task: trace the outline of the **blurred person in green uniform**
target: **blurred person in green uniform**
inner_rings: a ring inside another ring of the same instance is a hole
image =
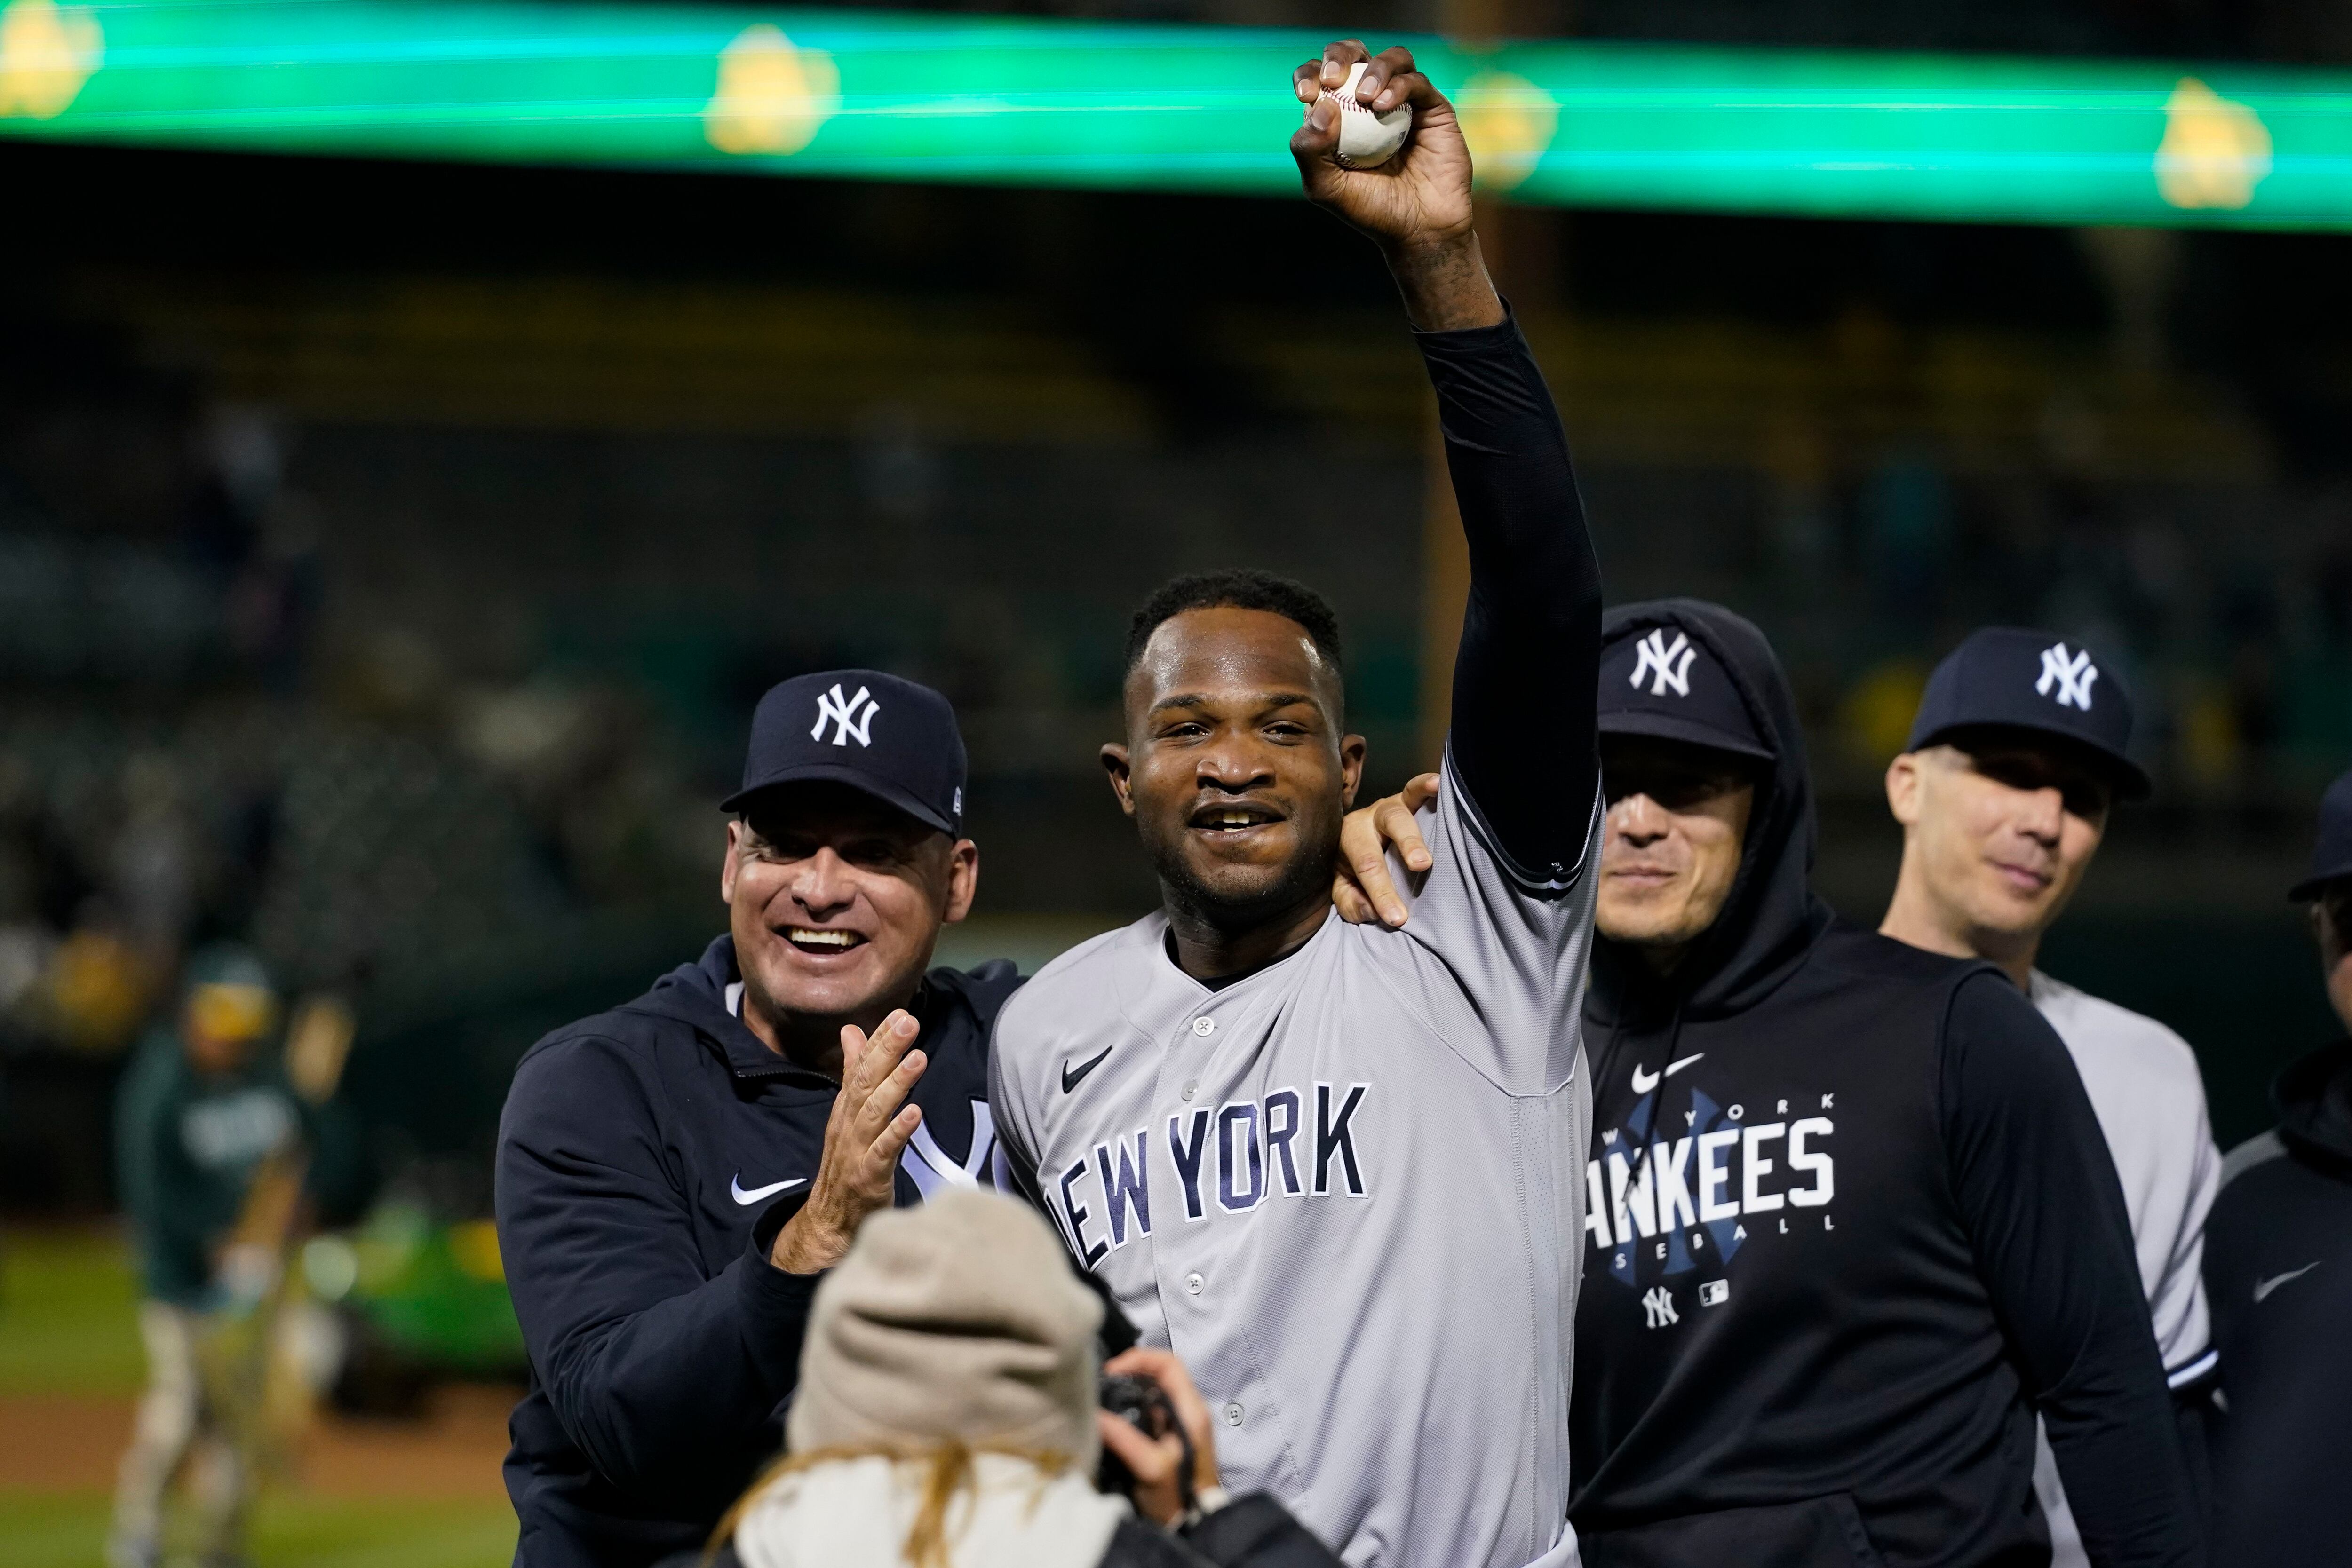
[[[121,1195],[139,1254],[144,1292],[138,1314],[150,1376],[120,1474],[109,1560],[113,1568],[150,1568],[161,1560],[166,1500],[174,1479],[187,1472],[199,1562],[212,1568],[242,1563],[244,1513],[254,1477],[263,1363],[274,1324],[286,1252],[308,1185],[317,1186],[320,1168],[307,1157],[324,1132],[332,1147],[332,1107],[322,1108],[341,1071],[341,1046],[323,1085],[289,1075],[279,1044],[282,1001],[265,966],[247,950],[219,946],[191,957],[177,1014],[148,1036],[128,1071],[117,1103],[116,1138]]]

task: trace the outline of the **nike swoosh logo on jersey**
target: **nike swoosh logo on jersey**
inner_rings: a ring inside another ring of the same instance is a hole
[[[2321,1260],[2315,1260],[2298,1269],[2283,1273],[2268,1279],[2256,1281],[2252,1289],[2252,1301],[2259,1304],[2277,1289],[2318,1267]]]
[[[730,1195],[738,1205],[748,1206],[804,1184],[808,1178],[792,1178],[747,1190],[741,1185],[739,1173],[730,1183]]]
[[[1637,1094],[1645,1094],[1654,1091],[1664,1077],[1669,1077],[1703,1058],[1705,1052],[1700,1052],[1674,1061],[1668,1064],[1662,1073],[1646,1073],[1638,1062],[1633,1073],[1633,1088]]]
[[[1066,1094],[1071,1092],[1079,1082],[1104,1061],[1116,1047],[1112,1046],[1087,1061],[1074,1068],[1066,1061],[1062,1070],[1061,1080],[1063,1091]]]

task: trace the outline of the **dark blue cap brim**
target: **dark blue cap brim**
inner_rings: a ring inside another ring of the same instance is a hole
[[[808,781],[827,781],[844,784],[903,811],[921,822],[952,837],[961,837],[961,825],[945,820],[934,810],[910,794],[858,768],[840,765],[820,763],[787,768],[741,789],[720,802],[720,810],[735,814],[755,797],[779,786]]]
[[[2048,736],[2065,743],[2067,747],[2096,759],[2109,770],[2117,800],[2137,800],[2152,795],[2152,779],[2130,757],[2094,741],[2078,731],[2055,725],[2036,724],[2017,718],[2005,717],[1948,724],[1929,732],[1915,736],[1906,744],[1907,751],[1917,751],[1964,732],[2010,731]]]
[[[1680,742],[1768,763],[1775,760],[1774,754],[1744,737],[1736,737],[1714,727],[1648,709],[1623,709],[1599,713],[1595,725],[1600,733],[1643,735]]]
[[[2352,862],[2347,862],[2332,870],[2314,873],[2290,889],[2287,897],[2294,902],[2307,902],[2316,898],[2322,890],[2329,883],[2352,877]]]

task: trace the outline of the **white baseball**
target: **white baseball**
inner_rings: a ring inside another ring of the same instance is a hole
[[[1379,113],[1356,99],[1355,90],[1367,68],[1367,61],[1352,64],[1346,80],[1339,89],[1322,95],[1333,99],[1340,108],[1339,144],[1332,156],[1345,169],[1372,168],[1389,160],[1402,146],[1412,125],[1412,110],[1404,103]]]

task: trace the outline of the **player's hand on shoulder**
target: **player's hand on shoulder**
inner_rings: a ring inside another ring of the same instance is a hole
[[[1340,863],[1334,879],[1333,900],[1341,919],[1359,925],[1377,922],[1393,930],[1405,925],[1409,912],[1391,876],[1388,855],[1392,848],[1408,870],[1417,873],[1428,871],[1433,862],[1413,815],[1437,795],[1440,776],[1426,772],[1410,779],[1402,791],[1349,813],[1342,823]]]
[[[1467,237],[1472,226],[1471,158],[1453,106],[1416,68],[1411,51],[1400,46],[1371,56],[1360,41],[1350,39],[1328,45],[1320,59],[1302,63],[1294,73],[1294,91],[1305,109],[1305,121],[1290,141],[1307,195],[1387,246],[1440,244]],[[1336,96],[1359,61],[1366,67],[1352,96],[1373,115],[1409,107],[1413,120],[1401,150],[1375,166],[1349,168],[1339,162],[1342,116],[1349,112]]]
[[[893,1204],[898,1164],[922,1119],[920,1108],[906,1102],[928,1062],[925,1053],[914,1047],[919,1026],[911,1015],[899,1009],[885,1019],[869,1038],[853,1025],[842,1028],[842,1084],[829,1114],[818,1171],[803,1208],[783,1226],[769,1253],[772,1264],[791,1273],[814,1273],[829,1268],[845,1254],[865,1218]]]

